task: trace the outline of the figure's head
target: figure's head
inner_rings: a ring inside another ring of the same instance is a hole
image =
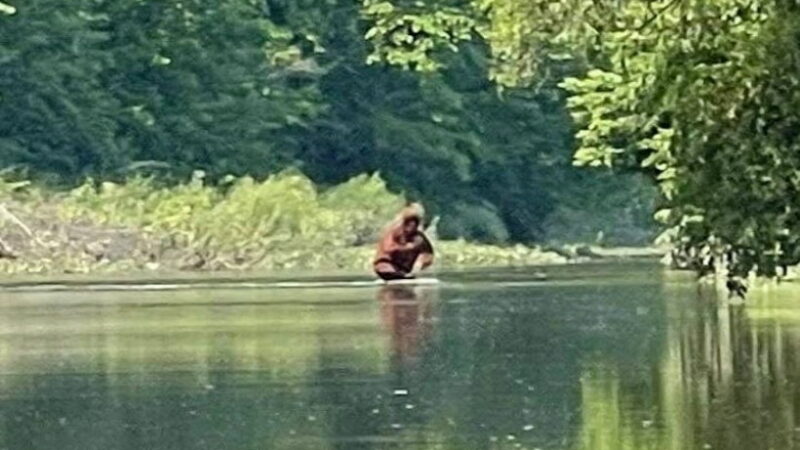
[[[419,218],[415,217],[408,217],[404,218],[402,226],[404,234],[410,235],[415,234],[419,229],[420,222]]]
[[[416,203],[414,203],[404,208],[401,214],[401,219],[403,232],[408,235],[414,234],[421,228],[424,212],[422,206]]]

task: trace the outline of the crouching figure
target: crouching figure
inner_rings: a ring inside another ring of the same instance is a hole
[[[398,218],[385,229],[380,239],[374,263],[375,273],[384,280],[393,280],[414,278],[421,271],[431,266],[434,260],[434,252],[430,241],[422,229],[424,213],[421,206],[416,203],[403,209]]]

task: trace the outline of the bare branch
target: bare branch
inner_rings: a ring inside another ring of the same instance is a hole
[[[45,246],[24,222],[21,221],[17,216],[10,212],[4,204],[0,203],[0,216],[10,221],[16,225],[23,230],[26,235],[39,245],[44,247]]]

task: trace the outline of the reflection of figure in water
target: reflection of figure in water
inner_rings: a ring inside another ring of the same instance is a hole
[[[404,209],[397,220],[387,227],[380,239],[374,265],[374,269],[377,275],[385,280],[392,280],[408,278],[413,278],[416,274],[430,266],[434,262],[433,247],[421,228],[424,213],[420,205],[414,204]]]
[[[383,287],[377,295],[381,303],[381,312],[383,324],[391,335],[393,350],[397,361],[403,364],[409,362],[414,358],[430,332],[431,300],[430,296],[434,291],[429,288],[420,288],[416,290],[408,286],[391,285]]]

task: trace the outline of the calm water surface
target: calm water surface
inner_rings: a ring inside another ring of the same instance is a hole
[[[653,264],[627,264],[549,269],[550,281],[539,281],[528,271],[442,275],[444,285],[412,288],[344,287],[276,289],[212,289],[159,292],[0,293],[0,448],[13,450],[168,449],[507,449],[791,449],[800,446],[800,297],[800,288],[784,287],[759,290],[745,306],[726,306],[699,291],[688,276],[666,273]]]

